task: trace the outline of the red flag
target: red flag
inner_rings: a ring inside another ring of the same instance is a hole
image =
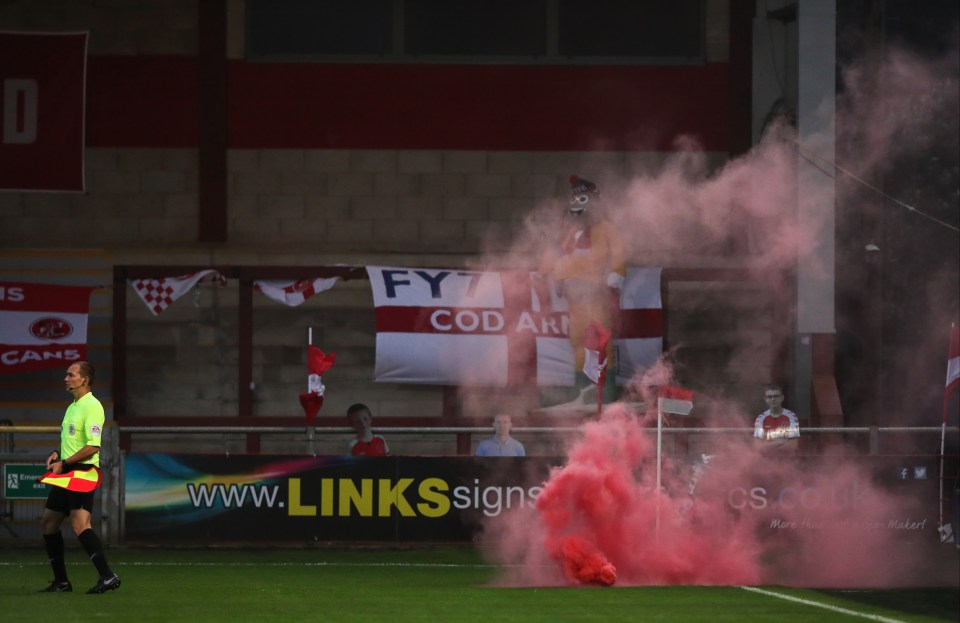
[[[946,423],[947,419],[947,407],[950,395],[960,386],[960,328],[955,323],[951,325],[947,371],[943,407],[943,422]]]
[[[322,406],[325,387],[322,383],[321,377],[324,372],[331,368],[335,361],[336,353],[325,354],[318,348],[312,345],[308,345],[308,391],[299,395],[300,404],[304,410],[308,425],[312,423]]]

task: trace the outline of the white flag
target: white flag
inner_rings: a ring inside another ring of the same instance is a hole
[[[441,384],[471,386],[573,386],[578,373],[570,340],[566,301],[551,287],[545,287],[527,271],[480,271],[465,269],[414,268],[367,266],[376,310],[376,346],[375,381],[385,382]],[[621,295],[622,323],[616,343],[622,370],[641,370],[655,363],[662,352],[662,311],[660,303],[660,268],[630,270]]]
[[[210,269],[199,272],[181,276],[156,279],[140,279],[133,281],[132,285],[137,293],[150,310],[153,315],[158,315],[176,300],[191,289],[206,276],[211,275],[224,286],[226,279],[215,270]]]
[[[289,306],[298,306],[315,294],[328,290],[333,287],[340,277],[332,277],[292,281],[294,280],[258,280],[254,282],[254,286],[269,298]]]

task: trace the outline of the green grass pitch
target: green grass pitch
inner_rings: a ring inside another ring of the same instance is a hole
[[[544,587],[506,588],[496,585],[503,570],[489,563],[472,547],[405,549],[373,548],[331,549],[109,549],[107,558],[124,583],[118,591],[101,595],[84,594],[96,581],[95,571],[82,552],[74,547],[67,550],[68,569],[75,593],[37,594],[52,578],[41,544],[35,549],[0,549],[0,618],[5,621],[99,620],[149,622],[153,621],[228,622],[256,621],[407,622],[614,622],[711,623],[765,621],[789,623],[841,621],[920,622],[960,620],[960,591],[957,587],[879,591],[824,591],[760,586],[760,592],[739,587],[644,587],[570,588]]]

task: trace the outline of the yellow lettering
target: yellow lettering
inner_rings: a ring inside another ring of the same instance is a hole
[[[332,517],[334,514],[334,480],[331,478],[321,478],[321,515],[325,517]]]
[[[410,478],[403,478],[398,481],[395,487],[391,487],[391,482],[387,479],[379,479],[379,514],[382,518],[390,516],[390,510],[392,506],[396,506],[400,515],[409,517],[415,515],[413,509],[404,497],[403,492],[414,480]]]
[[[352,479],[341,479],[339,482],[340,486],[339,495],[339,516],[350,516],[351,503],[356,508],[360,516],[364,516],[369,517],[373,515],[373,481],[370,479],[361,479],[361,488],[359,491]]]
[[[301,505],[301,480],[298,478],[290,478],[288,481],[288,516],[316,516],[317,512],[315,505]]]
[[[449,486],[444,480],[437,478],[428,478],[421,482],[418,490],[420,497],[425,501],[418,504],[417,508],[424,517],[439,517],[448,513],[450,508],[450,500],[448,496],[443,493],[449,490]]]

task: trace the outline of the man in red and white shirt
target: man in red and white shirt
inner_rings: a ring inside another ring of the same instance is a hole
[[[772,444],[780,446],[789,451],[796,451],[800,434],[799,423],[796,415],[791,411],[783,408],[784,393],[778,385],[770,385],[765,389],[764,398],[768,408],[755,419],[754,437],[766,444]]]

